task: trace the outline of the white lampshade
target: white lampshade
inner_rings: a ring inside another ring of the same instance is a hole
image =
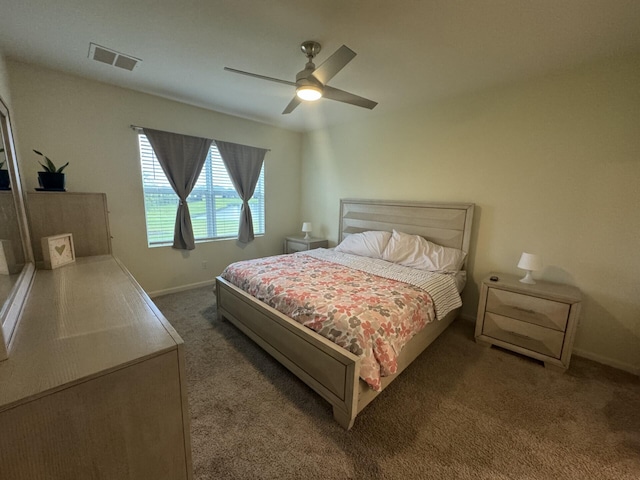
[[[302,228],[302,232],[306,233],[305,234],[305,239],[309,239],[310,237],[310,232],[312,232],[312,226],[311,222],[303,222]]]
[[[526,275],[519,282],[530,284],[536,284],[535,280],[532,278],[531,273],[533,271],[537,271],[542,269],[542,261],[539,255],[523,252],[517,266],[519,268],[527,271]]]

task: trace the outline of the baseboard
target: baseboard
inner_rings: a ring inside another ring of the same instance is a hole
[[[211,279],[213,280],[208,280],[191,284],[184,285],[167,289],[159,290],[151,292],[147,292],[148,296],[152,298],[174,293],[176,293],[198,288],[207,286],[211,286],[215,285],[215,279]]]
[[[573,354],[577,356],[585,358],[596,362],[605,365],[621,370],[631,373],[635,375],[640,376],[640,368],[633,365],[628,364],[596,354],[581,349],[575,348],[573,350]]]

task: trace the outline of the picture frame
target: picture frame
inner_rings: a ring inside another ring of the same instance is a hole
[[[75,262],[75,250],[73,242],[73,237],[71,233],[64,233],[64,234],[42,237],[41,242],[43,255],[44,269],[55,269]]]

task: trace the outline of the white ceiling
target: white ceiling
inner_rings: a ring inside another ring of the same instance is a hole
[[[70,73],[295,130],[307,130],[326,124],[365,118],[406,107],[575,65],[596,58],[640,50],[640,0],[319,0],[313,1],[287,0],[0,0],[0,50],[8,57],[61,70]],[[324,99],[312,104],[303,104],[290,115],[280,114],[294,94],[293,87],[224,72],[224,66],[293,81],[306,62],[298,46],[304,40],[316,40],[323,45],[315,65],[319,64],[344,43],[358,54],[329,84],[380,103],[373,111]],[[90,41],[144,60],[131,72],[88,59]]]

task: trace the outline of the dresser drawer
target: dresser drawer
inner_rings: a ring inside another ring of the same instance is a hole
[[[486,311],[520,320],[536,325],[553,329],[561,332],[565,331],[570,308],[568,304],[555,301],[493,288],[489,288],[487,298]]]
[[[486,311],[484,316],[484,320],[482,334],[495,339],[552,357],[560,359],[561,355],[564,338],[564,333],[554,330],[500,315]]]

